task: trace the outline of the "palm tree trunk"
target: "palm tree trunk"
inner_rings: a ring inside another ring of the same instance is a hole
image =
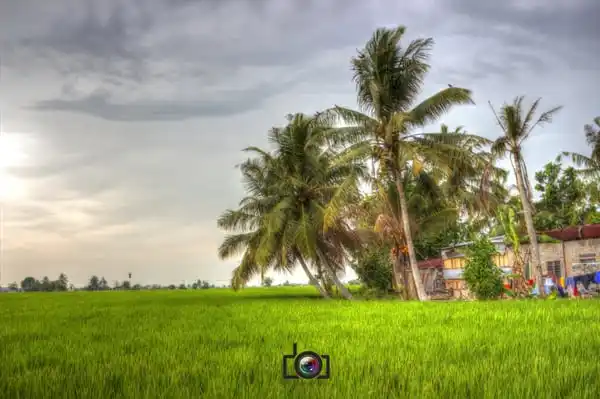
[[[400,252],[400,248],[398,246],[398,253],[396,257],[396,261],[398,273],[398,276],[400,276],[401,284],[401,297],[406,300],[412,299],[416,298],[416,292],[414,286],[414,280],[412,279],[408,269],[408,263],[405,255]]]
[[[399,296],[404,299],[407,299],[406,296],[407,293],[403,267],[400,256],[399,248],[397,245],[396,248],[397,252],[394,258],[393,271],[393,277],[394,289]]]
[[[410,267],[408,255],[402,254],[403,269],[403,273],[406,284],[406,289],[407,299],[419,299],[416,288],[415,284],[415,280],[413,277]]]
[[[545,294],[543,282],[543,274],[536,231],[534,226],[532,209],[527,188],[528,187],[525,183],[521,165],[520,154],[517,152],[513,152],[512,155],[514,164],[513,165],[515,172],[517,183],[517,185],[522,203],[525,222],[529,238],[533,264],[535,273],[535,278],[540,297],[545,297]]]
[[[330,273],[332,279],[338,290],[344,298],[349,300],[353,299],[352,295],[348,289],[341,281],[338,277],[334,270],[331,270],[331,268],[327,267]]]
[[[304,260],[302,256],[298,256],[298,259],[300,263],[302,268],[308,277],[309,279],[310,284],[314,286],[320,293],[324,298],[329,299],[330,297],[326,291],[319,283],[310,271]]]
[[[418,267],[411,231],[406,198],[403,185],[400,174],[397,174],[395,179],[399,197],[404,233],[409,255],[409,262],[417,294],[419,300],[424,301],[429,300],[429,298],[425,291]]]

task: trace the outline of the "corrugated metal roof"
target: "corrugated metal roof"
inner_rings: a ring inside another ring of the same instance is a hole
[[[557,229],[543,232],[545,234],[556,239],[563,241],[571,241],[585,239],[589,239],[600,238],[600,224],[587,224],[589,225],[573,226],[562,229]]]
[[[442,258],[430,258],[432,259],[428,259],[421,261],[418,262],[418,267],[421,268],[442,268],[443,266],[443,262]]]

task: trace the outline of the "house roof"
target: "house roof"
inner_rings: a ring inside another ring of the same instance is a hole
[[[576,240],[587,239],[600,238],[600,224],[589,224],[585,225],[577,226],[572,226],[561,229],[557,229],[543,232],[547,235],[553,238],[563,241],[572,241]]]
[[[442,248],[442,250],[446,250],[450,249],[463,247],[472,245],[473,243],[472,241],[468,241],[466,242],[461,242],[448,247]],[[490,241],[494,244],[504,244],[505,235],[501,235],[499,236],[490,237]]]
[[[443,266],[443,262],[442,258],[432,258],[424,260],[418,262],[418,267],[423,269],[430,268],[442,268]]]

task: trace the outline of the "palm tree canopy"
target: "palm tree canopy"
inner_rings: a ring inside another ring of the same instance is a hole
[[[541,98],[536,99],[526,111],[525,109],[524,96],[517,96],[511,104],[504,103],[499,112],[496,112],[490,102],[490,106],[495,116],[497,124],[502,128],[503,136],[499,137],[494,143],[492,147],[493,153],[500,156],[504,156],[508,152],[520,151],[522,143],[529,137],[534,128],[551,122],[554,115],[563,108],[560,106],[554,107],[547,111],[540,113],[538,117],[535,116],[539,106]]]

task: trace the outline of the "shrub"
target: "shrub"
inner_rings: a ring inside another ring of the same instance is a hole
[[[497,250],[487,237],[476,239],[469,249],[468,258],[464,270],[463,276],[470,291],[475,295],[477,299],[493,299],[497,298],[503,293],[504,289],[502,278],[502,271],[492,262],[492,256],[497,253]]]
[[[364,286],[372,290],[376,290],[382,292],[386,292],[392,288],[392,265],[389,256],[389,249],[384,247],[375,247],[364,251],[358,255],[352,265],[352,267]]]

